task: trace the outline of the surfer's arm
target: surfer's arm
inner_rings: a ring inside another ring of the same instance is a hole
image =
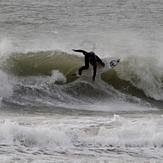
[[[93,75],[92,80],[95,81],[96,73],[97,65],[95,63],[93,66]]]
[[[105,64],[97,55],[96,57],[96,61],[102,65],[104,68]]]
[[[79,49],[79,50],[72,49],[73,51],[83,53],[83,55],[86,55],[88,53],[86,51],[82,50]]]

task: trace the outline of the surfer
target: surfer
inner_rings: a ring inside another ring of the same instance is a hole
[[[84,57],[85,55],[85,65],[79,68],[78,73],[80,75],[82,75],[82,71],[88,69],[89,67],[89,62],[93,67],[93,73],[92,80],[95,81],[96,73],[97,65],[98,63],[102,66],[104,67],[105,65],[101,59],[96,55],[95,54],[94,52],[87,52],[83,50],[79,50],[71,49],[75,52],[78,52],[83,53]]]

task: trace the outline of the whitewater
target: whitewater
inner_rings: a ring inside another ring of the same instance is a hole
[[[96,0],[68,0],[56,1],[30,0],[26,1],[22,0],[1,0],[0,3],[0,163],[47,163],[61,162],[80,163],[107,163],[163,163],[163,157],[163,50],[162,46],[163,38],[163,0],[104,0],[100,1]],[[72,49],[83,49],[89,51],[93,51],[103,60],[109,60],[111,57],[120,58],[120,63],[114,68],[102,73],[97,70],[97,76],[95,82],[91,82],[91,76],[81,77],[74,75],[80,66],[84,65],[84,57],[82,54],[73,52]]]

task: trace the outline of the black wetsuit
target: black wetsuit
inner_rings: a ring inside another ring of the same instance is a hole
[[[85,57],[85,65],[79,68],[79,73],[78,71],[79,75],[81,75],[83,70],[85,70],[89,68],[89,62],[93,67],[93,74],[92,78],[93,82],[95,80],[97,65],[97,63],[99,63],[104,67],[105,65],[100,58],[96,55],[95,54],[94,52],[87,52],[83,50],[74,50],[73,48],[73,51],[78,52],[84,53],[83,54]]]

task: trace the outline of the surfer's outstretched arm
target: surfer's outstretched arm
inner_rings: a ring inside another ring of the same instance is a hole
[[[95,81],[96,73],[97,65],[95,63],[93,66],[93,75],[92,80]]]
[[[80,52],[84,54],[85,56],[87,53],[87,52],[83,50],[78,49],[80,50],[71,49],[76,52]]]

